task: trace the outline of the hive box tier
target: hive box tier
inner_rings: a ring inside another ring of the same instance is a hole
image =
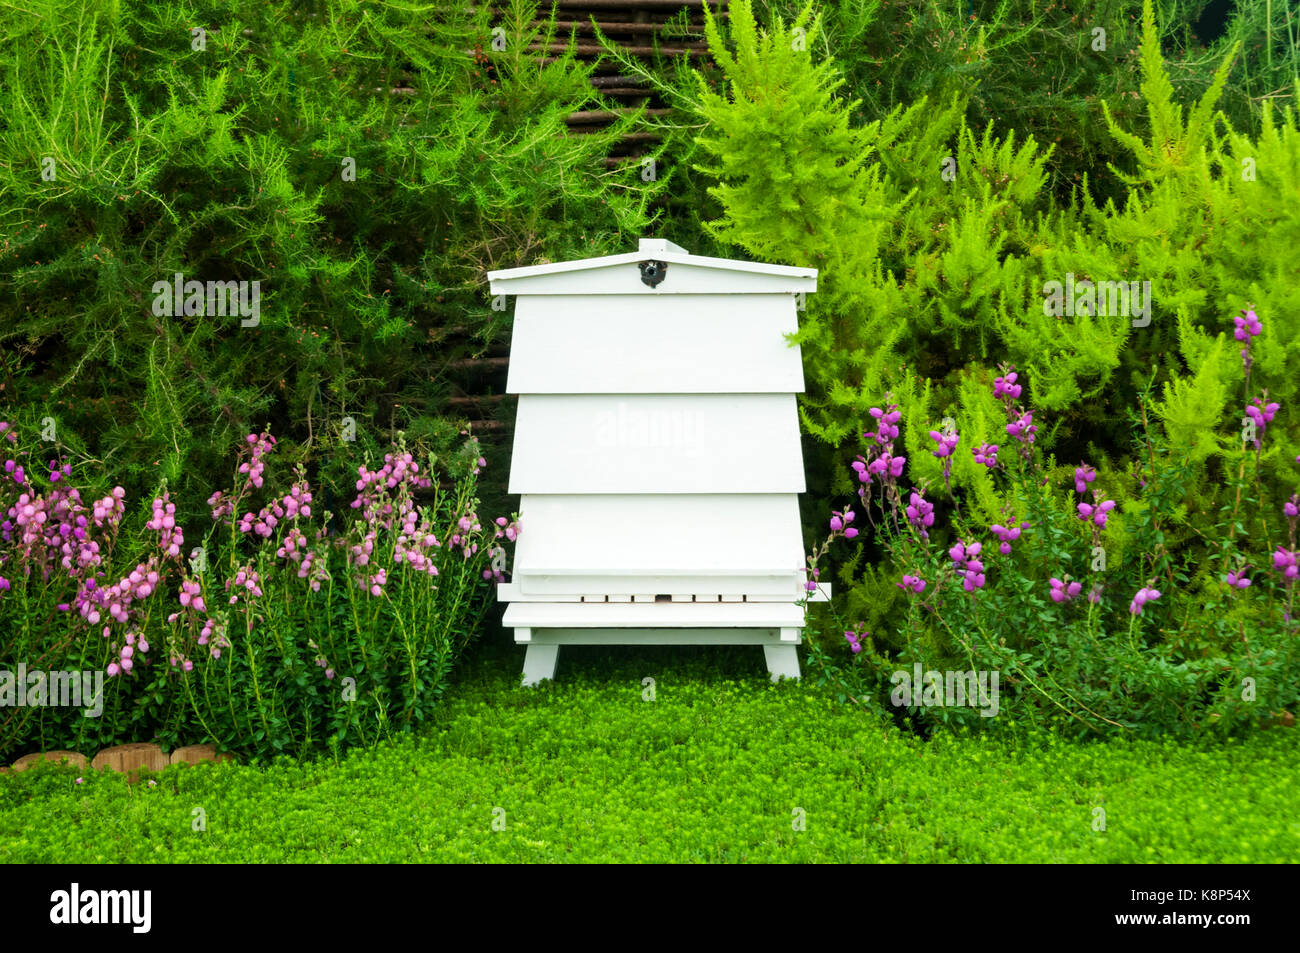
[[[519,398],[508,491],[513,494],[696,493],[796,493],[805,490],[795,396],[791,394],[663,394],[655,395],[524,395]]]
[[[799,597],[804,574],[797,496],[789,494],[600,495],[526,495],[521,502],[521,533],[516,548],[509,598],[523,601],[735,601],[774,601],[790,603]]]
[[[553,295],[521,298],[516,305],[506,392],[514,394],[707,394],[800,393],[804,388],[800,349],[786,339],[797,330],[796,310],[791,294],[680,295],[663,300],[650,295]]]

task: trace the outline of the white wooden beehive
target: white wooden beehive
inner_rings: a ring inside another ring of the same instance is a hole
[[[525,683],[552,677],[560,644],[763,644],[771,677],[797,676],[805,574],[797,496],[805,487],[795,396],[804,389],[800,351],[785,338],[797,328],[797,297],[816,289],[816,270],[695,256],[663,239],[641,239],[636,253],[489,272],[491,293],[517,296],[507,389],[519,399],[508,490],[521,495],[520,524],[512,581],[499,585],[499,599],[510,602],[503,622],[526,647]]]

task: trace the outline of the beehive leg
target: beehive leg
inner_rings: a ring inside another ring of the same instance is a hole
[[[792,644],[765,644],[763,647],[768,670],[773,681],[779,681],[782,677],[796,679],[801,678],[796,646]]]
[[[533,686],[544,680],[553,679],[558,656],[559,646],[552,644],[548,645],[530,642],[526,650],[523,672],[523,686]]]

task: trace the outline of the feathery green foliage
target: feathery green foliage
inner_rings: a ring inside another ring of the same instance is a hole
[[[592,99],[587,67],[566,53],[547,63],[528,44],[554,34],[554,17],[533,23],[538,4],[514,0],[493,7],[434,4],[237,2],[210,7],[38,0],[0,11],[0,60],[7,105],[0,117],[0,372],[4,400],[56,420],[57,446],[91,459],[111,459],[131,493],[149,492],[160,475],[191,492],[216,480],[225,448],[268,422],[302,448],[285,456],[319,457],[346,416],[366,431],[428,433],[444,429],[450,363],[502,338],[509,316],[491,309],[483,275],[487,269],[618,251],[651,220],[649,202],[663,185],[604,170],[602,157],[628,123],[588,136],[566,136],[563,118]],[[244,327],[240,318],[154,314],[152,287],[178,273],[187,279],[261,281],[260,325]],[[503,30],[504,50],[492,48],[494,26]]]

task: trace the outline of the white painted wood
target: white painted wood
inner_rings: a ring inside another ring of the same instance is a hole
[[[671,493],[800,493],[805,485],[794,394],[753,395],[632,395],[613,398],[602,395],[523,395],[519,400],[508,492],[514,494]]]
[[[763,645],[768,670],[772,681],[776,682],[783,678],[800,679],[800,672],[797,651],[794,645]]]
[[[590,593],[575,594],[570,587],[575,588],[572,577],[538,576],[503,584],[514,586],[506,594],[498,593],[498,602],[600,603],[633,601],[635,597]],[[751,579],[737,578],[734,582],[747,582],[757,579],[762,587],[775,590],[771,592],[745,592],[742,601],[790,604],[803,600],[804,593],[797,580],[790,578],[751,577]],[[700,602],[712,603],[721,601],[717,593],[661,593],[654,595],[655,602],[663,595],[668,594],[671,602],[686,603]],[[658,580],[667,584],[681,584],[682,577],[663,577]],[[583,584],[603,581],[598,577],[580,577]],[[825,596],[808,598],[809,603],[830,601]],[[520,587],[527,581],[535,591],[525,591]]]
[[[647,238],[639,238],[638,243],[638,251],[644,253],[650,252],[659,253],[678,253],[684,255],[690,254],[687,250],[665,239]]]
[[[802,598],[801,579],[793,574],[766,576],[759,575],[716,577],[669,574],[649,576],[631,574],[624,576],[609,574],[601,575],[524,574],[516,576],[522,601],[568,601],[559,597],[580,593],[588,593],[603,586],[613,590],[593,601],[632,601],[633,595],[627,594],[632,588],[655,590],[655,595],[670,594],[676,589],[688,586],[702,591],[692,593],[697,601],[718,602],[721,594],[710,590],[721,588],[734,589],[749,587],[745,595],[749,601],[794,602]]]
[[[497,602],[507,602],[531,599],[535,600],[543,598],[547,601],[560,602],[582,602],[584,597],[580,594],[566,593],[550,593],[543,596],[531,596],[521,592],[518,580],[513,580],[509,582],[497,584]],[[601,595],[593,598],[603,602],[605,597]]]
[[[621,628],[599,629],[583,628],[579,629],[548,629],[539,631],[534,640],[527,645],[522,685],[535,686],[544,680],[553,679],[561,646],[578,644],[625,645],[681,645],[704,644],[733,645],[762,645],[771,681],[787,678],[800,679],[800,673],[796,645],[775,641],[778,629],[696,629],[690,630]]]
[[[516,602],[507,607],[502,623],[507,628],[527,627],[536,630],[552,628],[604,628],[608,627],[681,628],[798,628],[804,625],[804,610],[796,604],[747,602],[743,603],[538,603]]]
[[[627,576],[662,579],[667,586],[644,586],[655,593],[718,593],[723,588],[747,593],[753,585],[766,592],[793,596],[802,577],[803,554],[796,494],[608,495],[523,495],[520,506],[520,533],[513,563],[515,579],[526,593],[601,592],[613,585],[613,579]],[[566,579],[566,575],[607,581],[598,586]],[[690,588],[667,581],[688,577],[694,580]],[[559,577],[548,583],[535,577]],[[737,581],[752,576],[749,586]]]
[[[559,646],[555,644],[537,643],[529,643],[525,655],[522,685],[527,686],[533,686],[544,680],[552,680],[554,676],[559,650]]]
[[[488,272],[490,292],[494,295],[598,294],[615,295],[741,294],[815,292],[817,271],[813,269],[713,258],[666,250],[637,252],[566,262],[552,263]],[[653,288],[642,282],[639,264],[649,259],[669,264],[664,280]]]
[[[509,603],[503,622],[527,648],[524,683],[552,678],[561,644],[762,644],[772,678],[799,677],[797,653],[806,602],[829,599],[829,585],[807,593],[797,497],[805,488],[795,397],[803,389],[801,355],[787,340],[797,327],[797,296],[816,290],[816,270],[695,256],[666,240],[646,238],[634,253],[490,272],[492,294],[518,294],[508,391],[520,395],[509,492],[521,494],[521,530],[511,583],[499,587],[500,598]],[[642,264],[652,260],[661,266],[654,287],[642,280]]]
[[[779,628],[694,628],[690,629],[613,627],[607,628],[580,628],[537,629],[530,645],[758,645],[780,648],[784,645],[779,640]]]
[[[523,296],[516,305],[506,392],[514,394],[629,394],[800,393],[804,388],[800,348],[789,345],[786,335],[798,330],[794,302],[789,295],[680,295],[668,307],[652,297]]]

